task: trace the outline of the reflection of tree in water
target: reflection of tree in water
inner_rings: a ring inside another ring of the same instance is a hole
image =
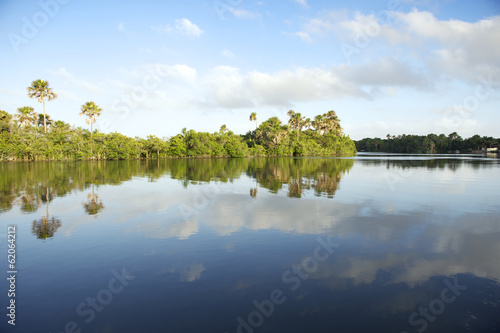
[[[38,208],[39,202],[38,198],[32,193],[24,193],[21,198],[21,211],[25,213],[31,213],[35,212]]]
[[[320,175],[314,180],[314,184],[313,186],[315,190],[316,195],[321,196],[319,195],[325,194],[328,198],[333,198],[334,195],[337,189],[342,176],[342,172],[332,176],[324,174]]]
[[[12,209],[12,204],[16,197],[16,196],[11,189],[7,191],[0,191],[0,213],[6,212]]]
[[[47,217],[42,217],[41,219],[33,221],[32,228],[32,235],[36,235],[37,239],[45,239],[53,237],[58,228],[62,226],[61,220],[54,217],[50,219]]]
[[[36,236],[38,240],[39,239],[45,239],[53,237],[58,228],[62,226],[61,220],[55,217],[49,218],[49,203],[53,198],[52,193],[52,189],[46,186],[45,191],[41,191],[41,194],[38,199],[46,204],[46,216],[42,217],[38,220],[34,220],[32,226],[32,234]]]
[[[83,205],[85,211],[88,215],[95,216],[104,208],[104,206],[101,199],[99,199],[98,194],[94,194],[94,184],[92,184],[92,193],[88,193],[88,200],[85,204],[84,202]]]
[[[287,187],[287,196],[291,198],[301,198],[305,191],[313,189],[316,196],[325,196],[332,199],[338,188],[339,183],[343,174],[349,170],[355,162],[349,159],[266,159],[264,163],[254,167],[251,173],[261,187],[267,188],[272,193],[278,193],[286,183]],[[256,188],[250,190],[250,194],[253,198],[257,191],[257,185]]]

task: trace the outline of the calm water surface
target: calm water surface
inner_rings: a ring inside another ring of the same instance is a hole
[[[16,327],[7,324],[8,286],[5,278],[0,284],[2,309],[0,332],[242,332],[500,332],[500,160],[478,156],[361,154],[354,158],[293,158],[186,160],[10,164],[0,164],[0,243],[3,272],[7,275],[7,227],[15,224],[17,233]]]

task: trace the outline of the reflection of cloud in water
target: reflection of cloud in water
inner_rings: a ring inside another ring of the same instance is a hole
[[[324,199],[296,200],[290,205],[291,198],[275,196],[254,200],[245,195],[225,194],[218,197],[197,214],[184,222],[180,216],[165,222],[150,222],[142,224],[140,230],[154,238],[175,237],[184,239],[198,232],[200,223],[205,224],[221,235],[230,235],[247,228],[253,230],[278,230],[285,233],[308,234],[328,234],[341,239],[344,247],[355,246],[347,255],[337,258],[333,265],[323,264],[313,276],[333,288],[343,287],[348,280],[355,284],[373,284],[380,272],[388,272],[391,276],[390,284],[403,282],[409,285],[416,285],[436,275],[448,276],[460,273],[472,273],[478,276],[500,281],[500,264],[495,254],[500,252],[500,227],[497,214],[467,214],[451,217],[448,207],[427,210],[423,207],[417,211],[404,211],[394,208],[389,204],[380,208],[370,201],[357,204],[346,204]],[[399,215],[387,212],[399,211]]]
[[[197,219],[194,217],[186,221],[179,221],[179,219],[174,220],[169,218],[166,222],[158,218],[153,221],[152,220],[136,225],[134,232],[138,232],[155,239],[171,238],[186,239],[195,234],[199,232],[199,225]]]
[[[192,282],[200,278],[201,277],[201,273],[205,270],[205,267],[201,264],[191,264],[193,265],[184,266],[177,269],[172,269],[168,272],[178,274],[179,278],[180,281],[185,282]]]
[[[231,195],[231,197],[220,196],[207,210],[204,221],[221,235],[228,235],[246,228],[254,230],[276,229],[288,233],[296,233],[319,234],[331,229],[339,220],[356,214],[356,205],[338,204],[328,200],[308,200],[304,199],[292,201],[294,205],[290,205],[291,200],[284,197],[273,197],[266,200],[254,200],[249,203],[248,196],[242,196]]]
[[[462,273],[470,273],[500,282],[500,263],[496,254],[500,252],[500,245],[498,241],[500,233],[500,224],[488,230],[483,228],[484,234],[474,234],[475,225],[489,224],[487,217],[483,221],[476,220],[467,227],[459,225],[465,221],[457,221],[457,229],[453,226],[442,227],[433,225],[426,225],[424,232],[415,240],[417,244],[419,239],[433,239],[423,246],[416,248],[415,244],[406,247],[402,246],[395,247],[394,252],[386,250],[394,245],[392,244],[380,245],[379,253],[371,254],[363,254],[364,251],[372,250],[377,247],[364,245],[358,250],[352,250],[346,255],[338,255],[332,264],[322,264],[313,277],[331,288],[341,288],[349,281],[354,284],[371,284],[378,278],[380,273],[384,272],[389,273],[391,277],[388,283],[404,283],[413,286],[423,283],[433,276],[450,276]],[[437,243],[441,245],[438,247],[432,247]],[[352,251],[356,254],[349,255]],[[395,239],[392,243],[399,241]],[[455,242],[458,237],[459,241]]]

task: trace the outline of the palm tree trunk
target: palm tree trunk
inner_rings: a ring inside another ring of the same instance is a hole
[[[48,222],[49,216],[49,191],[47,186],[46,191],[46,219]]]
[[[91,118],[90,120],[91,130],[90,134],[91,142],[91,158],[93,158],[92,154],[93,146],[93,140],[92,136],[93,128],[93,123]]]
[[[43,108],[44,120],[44,133],[46,133],[46,122],[45,107],[45,101],[46,100],[42,99]]]

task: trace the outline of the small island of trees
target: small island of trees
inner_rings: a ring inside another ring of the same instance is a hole
[[[85,160],[106,160],[154,158],[200,158],[223,157],[274,156],[347,156],[357,154],[354,142],[344,134],[340,125],[340,120],[333,110],[316,116],[313,121],[292,110],[288,111],[289,121],[285,125],[278,117],[272,117],[258,124],[256,112],[251,113],[249,120],[255,122],[255,128],[242,135],[235,134],[224,125],[216,133],[200,132],[184,128],[175,136],[161,138],[150,134],[146,139],[137,137],[132,138],[116,132],[105,134],[93,128],[103,110],[94,101],[84,102],[79,113],[86,117],[86,122],[90,125],[90,129],[72,126],[64,121],[52,119],[45,111],[45,102],[58,98],[46,80],[34,80],[28,88],[28,97],[37,99],[43,106],[42,114],[37,114],[32,106],[19,107],[15,116],[0,109],[0,161]]]
[[[481,152],[482,148],[498,147],[500,144],[500,139],[491,137],[475,135],[464,140],[456,131],[447,135],[443,134],[413,135],[393,135],[387,134],[386,139],[376,138],[366,138],[354,142],[358,151],[395,153],[431,153],[476,153]]]

